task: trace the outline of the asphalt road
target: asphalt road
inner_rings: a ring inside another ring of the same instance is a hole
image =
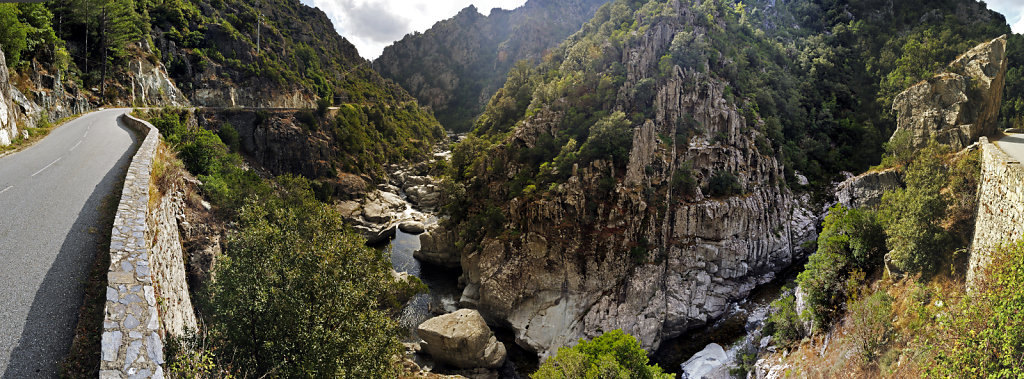
[[[998,147],[1012,157],[1024,163],[1024,134],[1008,133],[995,142]]]
[[[114,192],[115,185],[122,180],[137,146],[137,136],[117,119],[124,109],[96,111],[54,129],[49,136],[23,151],[0,158],[0,373],[3,379],[57,377],[57,364],[69,351],[83,298],[85,281],[99,241],[99,209],[104,198]]]

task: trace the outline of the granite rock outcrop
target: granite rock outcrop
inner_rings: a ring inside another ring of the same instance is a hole
[[[417,332],[424,341],[421,345],[424,352],[430,355],[435,359],[458,368],[466,369],[481,368],[498,368],[504,363],[507,354],[504,345],[498,341],[482,317],[477,311],[469,309],[462,309],[452,313],[432,318],[424,322],[417,328]]]
[[[1006,43],[1008,38],[1004,35],[978,46],[963,54],[951,63],[944,72],[923,81],[898,94],[894,100],[893,109],[897,115],[897,130],[895,136],[900,133],[908,133],[913,147],[925,146],[931,139],[959,150],[970,145],[980,137],[991,135],[996,132],[1007,67]]]
[[[884,192],[894,190],[903,187],[902,177],[898,170],[894,169],[888,169],[879,171],[872,171],[856,176],[851,177],[839,184],[836,188],[835,192],[838,203],[848,208],[861,208],[865,207],[870,208],[879,205]]]

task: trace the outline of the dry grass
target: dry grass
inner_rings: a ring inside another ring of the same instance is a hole
[[[767,358],[790,366],[789,377],[802,378],[912,378],[925,376],[927,368],[934,358],[934,346],[938,339],[946,337],[937,322],[965,297],[964,283],[961,277],[942,273],[925,282],[916,277],[897,279],[886,277],[874,282],[873,287],[864,289],[865,295],[877,291],[886,291],[892,298],[892,327],[886,342],[881,348],[876,359],[868,361],[864,358],[855,335],[856,329],[849,314],[836,324],[829,334],[816,336],[804,340],[784,357],[782,351]]]
[[[151,175],[150,198],[150,205],[152,209],[156,202],[165,195],[174,191],[178,184],[188,175],[181,160],[177,158],[176,153],[162,142],[158,144],[153,164]]]

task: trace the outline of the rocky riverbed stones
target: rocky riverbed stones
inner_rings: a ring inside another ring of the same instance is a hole
[[[477,368],[498,368],[503,364],[506,358],[506,351],[504,345],[497,340],[479,312],[469,309],[462,309],[452,313],[432,318],[419,325],[417,332],[424,341],[421,345],[424,352],[430,355],[435,359],[458,368],[468,369]]]

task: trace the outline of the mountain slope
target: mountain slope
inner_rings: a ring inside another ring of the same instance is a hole
[[[507,72],[519,60],[537,61],[548,51],[578,29],[584,22],[592,17],[596,8],[609,0],[573,0],[567,1],[531,0],[516,10],[493,9],[488,16],[483,16],[472,4],[452,18],[439,22],[426,32],[411,34],[386,49],[372,65],[382,75],[399,83],[422,103],[431,106],[440,122],[451,130],[468,131],[475,117],[479,115],[487,101],[503,83]]]
[[[647,349],[723,314],[729,306],[810,250],[821,208],[809,196],[844,171],[862,171],[877,161],[894,122],[883,104],[894,95],[885,83],[918,80],[928,75],[934,58],[957,55],[961,48],[1008,32],[1005,20],[976,1],[904,2],[892,7],[853,6],[843,1],[751,2],[663,0],[641,2],[620,0],[601,8],[594,18],[536,67],[516,66],[476,123],[472,137],[455,147],[446,228],[464,240],[460,254],[467,285],[461,301],[514,328],[519,343],[544,355],[577,339],[620,328],[636,336]]]

